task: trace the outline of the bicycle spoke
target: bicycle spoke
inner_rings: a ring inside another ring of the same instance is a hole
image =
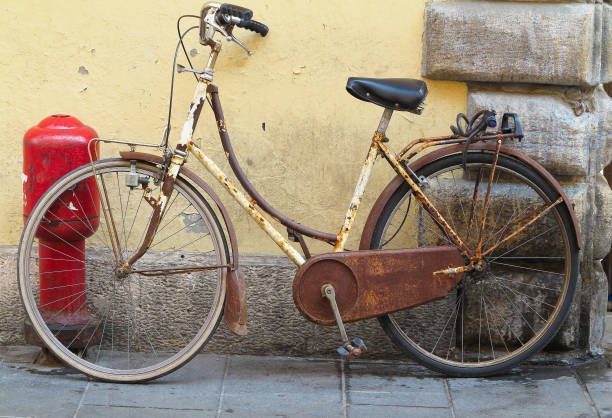
[[[491,264],[500,265],[527,270],[539,272],[543,273],[559,275],[563,276],[566,274],[556,272],[538,269],[521,266],[513,264],[497,262],[495,261],[490,261],[489,263]]]
[[[535,236],[517,245],[509,250],[498,256],[494,256],[494,257],[488,260],[488,263],[491,263],[500,258],[506,255],[534,240],[538,238],[547,233],[553,229],[553,227],[552,227],[542,232]]]

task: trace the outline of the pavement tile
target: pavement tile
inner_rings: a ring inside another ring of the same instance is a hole
[[[17,364],[15,363],[31,364],[35,361],[41,350],[39,347],[31,346],[0,346],[0,364],[5,363]]]
[[[48,417],[73,417],[82,397],[87,381],[79,376],[67,374],[63,375],[49,374],[34,370],[22,369],[0,366],[0,416],[25,416]]]
[[[138,384],[116,384],[92,381],[83,400],[83,405],[125,407],[160,408],[176,410],[193,409],[217,410],[218,406],[222,380],[225,368],[226,357],[222,356],[207,355],[205,356],[197,356],[190,362],[180,369],[164,377],[148,383]]]
[[[169,417],[184,418],[199,417],[197,418],[210,417],[215,417],[217,411],[195,410],[186,410],[150,408],[118,407],[83,405],[79,411],[77,417],[115,418],[118,417],[141,418],[154,418],[158,417],[163,418]]]
[[[339,363],[330,361],[309,361],[281,358],[269,358],[242,356],[232,358],[224,384],[224,391],[221,409],[223,415],[248,416],[337,417],[343,417],[343,406]]]
[[[428,379],[413,377],[411,369],[403,365],[379,364],[375,366],[365,363],[346,363],[345,368],[347,388],[347,399],[349,404],[398,406],[411,407],[438,407],[445,408],[449,407],[443,380],[439,378],[432,378]]]
[[[592,399],[602,417],[612,417],[612,368],[606,365],[600,363],[589,366],[578,368],[577,372],[580,376],[585,384]]]
[[[402,418],[408,417],[413,418],[439,418],[447,418],[451,417],[450,408],[431,408],[409,407],[390,406],[368,405],[350,405],[348,412],[348,417],[353,418],[364,417],[371,418],[369,417]]]
[[[448,381],[453,402],[457,417],[485,416],[490,417],[502,416],[507,417],[579,417],[597,416],[571,369],[544,367],[542,368],[526,370],[519,375],[514,375],[490,378],[449,379]]]

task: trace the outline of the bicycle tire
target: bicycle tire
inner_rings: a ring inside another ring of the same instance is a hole
[[[214,211],[198,190],[180,176],[176,179],[174,192],[168,198],[166,211],[147,253],[132,266],[139,272],[122,277],[118,276],[107,223],[102,213],[93,217],[88,209],[95,205],[96,195],[103,198],[95,182],[91,165],[87,164],[68,173],[47,190],[30,214],[23,231],[18,251],[18,280],[20,296],[32,328],[38,337],[58,359],[77,370],[98,380],[121,383],[143,382],[164,376],[184,365],[197,354],[212,336],[221,320],[225,298],[226,268],[151,276],[168,265],[178,269],[208,264],[223,265],[228,264],[229,252],[223,230]],[[144,200],[144,187],[130,188],[123,183],[123,175],[131,171],[131,162],[123,159],[110,159],[96,162],[96,178],[105,180],[103,190],[112,197],[110,209],[125,259],[140,245],[153,207]],[[155,165],[140,160],[135,166],[139,177],[148,179],[152,197],[157,197],[163,172]],[[59,225],[84,242],[83,252],[75,253],[61,252],[62,245],[80,249],[78,245],[50,231]],[[43,259],[77,266],[71,274],[72,269],[51,271],[37,269]],[[60,212],[66,208],[73,210],[79,219],[61,220]],[[69,283],[80,270],[84,285]],[[41,282],[42,274],[51,275],[60,285],[49,287],[49,275]],[[50,245],[47,239],[56,240]]]
[[[502,241],[524,225],[533,209],[542,208],[559,198],[559,194],[542,176],[522,162],[509,156],[500,155],[491,188],[490,202],[482,242],[502,243],[485,257],[485,271],[464,273],[459,283],[443,299],[378,318],[381,326],[393,342],[416,360],[434,370],[453,376],[475,377],[496,374],[528,358],[550,342],[567,317],[575,291],[579,267],[577,239],[568,209],[562,201],[512,238]],[[462,155],[454,154],[434,161],[419,169],[416,175],[425,177],[424,192],[468,246],[474,249],[478,241],[478,224],[482,217],[488,179],[495,155],[489,152],[471,152],[467,154],[465,172],[462,166]],[[430,215],[412,197],[411,188],[405,182],[388,199],[374,229],[370,248],[420,247],[452,244]]]

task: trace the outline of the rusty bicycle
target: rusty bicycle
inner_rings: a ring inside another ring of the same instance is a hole
[[[60,360],[92,378],[115,382],[147,381],[174,371],[195,356],[211,338],[222,319],[238,336],[246,334],[246,287],[240,267],[236,235],[226,209],[210,186],[183,165],[189,154],[196,158],[298,267],[293,284],[293,298],[300,313],[311,322],[339,327],[341,355],[353,359],[367,350],[364,340],[348,337],[344,324],[376,317],[392,341],[417,360],[435,370],[454,376],[482,376],[499,372],[522,361],[552,341],[570,309],[579,270],[580,236],[572,205],[558,182],[537,162],[503,143],[524,138],[520,123],[516,114],[503,114],[499,124],[494,111],[484,110],[470,119],[460,113],[451,135],[413,140],[397,154],[390,150],[386,130],[394,111],[421,113],[427,92],[425,81],[409,79],[348,78],[347,91],[357,98],[385,108],[373,137],[345,218],[338,233],[321,232],[299,224],[273,208],[249,182],[232,149],[213,72],[222,44],[218,35],[250,52],[232,33],[238,27],[266,36],[268,27],[252,19],[252,10],[228,4],[207,3],[196,17],[200,23],[179,35],[178,51],[186,32],[199,27],[201,44],[211,48],[205,70],[176,66],[177,72],[193,72],[198,84],[176,147],[168,147],[168,128],[156,155],[134,151],[141,143],[97,138],[91,141],[91,162],[65,175],[45,193],[27,219],[19,247],[18,268],[19,291],[27,314],[26,328]],[[398,175],[381,193],[368,216],[357,252],[344,248],[377,157],[385,159]],[[212,108],[221,142],[234,175],[247,193],[242,193],[191,137],[206,103]],[[117,158],[98,160],[100,142],[126,143],[130,148]],[[304,237],[322,241],[334,247],[332,252],[311,256]],[[60,229],[84,241],[82,248],[57,233]],[[264,212],[287,229],[287,239],[269,221]],[[41,271],[40,263],[56,263],[57,269]],[[79,273],[83,281],[71,279]]]

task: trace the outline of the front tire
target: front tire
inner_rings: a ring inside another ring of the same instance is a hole
[[[140,382],[158,378],[181,367],[200,351],[213,334],[221,319],[226,289],[226,269],[180,272],[181,268],[187,269],[204,265],[224,265],[228,263],[228,251],[221,227],[213,210],[196,188],[179,176],[172,195],[168,197],[167,209],[147,253],[132,266],[136,272],[124,274],[119,269],[111,243],[111,228],[116,229],[123,260],[127,260],[141,243],[153,209],[146,199],[143,187],[129,188],[124,179],[131,169],[130,161],[119,159],[96,161],[96,179],[89,164],[78,168],[61,178],[41,198],[31,213],[23,231],[18,254],[19,291],[31,328],[53,354],[70,366],[93,378],[113,382]],[[143,181],[148,180],[152,198],[158,196],[162,172],[156,165],[137,161],[136,172]],[[107,197],[110,204],[109,216],[103,216],[102,209],[96,214],[97,201]],[[178,273],[155,275],[155,270],[176,268]],[[40,263],[47,263],[44,269],[39,270]]]

